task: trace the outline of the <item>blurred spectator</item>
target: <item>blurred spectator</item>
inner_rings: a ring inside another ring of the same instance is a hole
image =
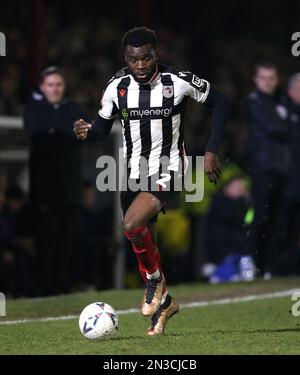
[[[250,195],[243,177],[237,176],[229,181],[219,193],[214,197],[207,217],[206,234],[206,247],[205,245],[206,258],[209,262],[216,263],[220,262],[229,254],[245,254],[244,248],[247,228],[244,222],[245,215],[250,207],[249,199]]]
[[[290,149],[291,159],[288,177],[287,194],[287,226],[288,230],[287,237],[287,243],[286,245],[288,249],[286,260],[287,265],[286,272],[300,274],[300,167],[299,169],[300,161],[300,73],[296,73],[290,77],[288,82],[287,95],[283,100],[283,103],[286,107],[289,113],[289,117],[291,129]]]
[[[34,255],[31,219],[29,210],[25,203],[25,195],[18,186],[12,185],[7,188],[5,195],[5,202],[0,211],[0,280],[1,290],[8,294],[15,297],[26,296],[36,296],[36,292],[34,280],[34,264],[35,260]]]
[[[40,92],[34,93],[26,108],[24,116],[24,128],[30,143],[30,158],[29,162],[30,174],[30,202],[33,209],[35,229],[35,237],[38,254],[40,274],[39,283],[42,295],[49,295],[62,292],[68,292],[70,284],[69,269],[70,258],[74,245],[74,239],[76,211],[80,201],[80,160],[81,150],[80,143],[73,132],[73,123],[84,116],[80,107],[75,103],[64,97],[65,87],[65,82],[60,70],[53,66],[43,71],[41,77]]]
[[[110,287],[112,267],[112,263],[108,253],[108,248],[109,244],[108,240],[112,235],[112,228],[113,226],[111,213],[100,212],[96,210],[96,189],[94,184],[88,181],[84,181],[81,185],[81,206],[79,212],[76,233],[76,253],[74,253],[72,270],[73,272],[73,285],[90,285],[96,287],[98,290]]]
[[[287,109],[279,103],[276,93],[279,83],[278,69],[272,64],[260,64],[256,66],[254,78],[256,89],[247,97],[245,107],[246,124],[249,136],[248,141],[249,170],[252,180],[252,197],[254,201],[255,214],[248,239],[248,252],[256,256],[258,268],[265,278],[269,278],[272,270],[272,261],[278,245],[277,241],[279,213],[283,204],[283,199],[289,165],[289,149],[288,145],[289,135],[289,127]]]
[[[242,280],[253,280],[255,273],[255,269],[253,261],[249,255],[245,246],[246,236],[248,230],[247,221],[247,213],[251,211],[249,189],[247,188],[246,179],[242,176],[235,176],[227,182],[223,188],[213,199],[207,218],[205,236],[205,257],[207,262],[202,269],[207,270],[209,264],[211,267],[211,272],[205,276],[210,278],[211,282],[230,281],[237,279]],[[248,274],[245,274],[243,263],[247,257],[247,267]]]

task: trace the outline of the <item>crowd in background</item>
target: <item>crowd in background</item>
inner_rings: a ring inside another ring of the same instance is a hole
[[[112,243],[112,216],[107,213],[95,210],[96,189],[94,184],[89,181],[81,181],[81,196],[76,214],[74,228],[74,238],[69,271],[65,267],[64,272],[69,278],[67,286],[69,290],[59,279],[61,266],[65,266],[63,255],[67,248],[62,249],[57,246],[56,250],[62,252],[55,257],[50,243],[48,248],[42,248],[38,242],[35,234],[40,232],[36,227],[35,214],[25,194],[17,185],[8,185],[5,177],[1,175],[0,184],[0,280],[1,290],[11,297],[34,297],[72,291],[93,286],[98,289],[110,288],[113,284],[112,275],[113,264]],[[43,233],[46,234],[49,229],[44,227]],[[58,260],[60,264],[51,265]],[[50,241],[49,235],[45,240]],[[47,266],[42,264],[47,261]],[[57,224],[61,224],[62,218]],[[54,237],[58,236],[52,233]]]
[[[247,243],[257,210],[253,196],[253,177],[248,158],[249,129],[246,125],[245,99],[254,88],[253,79],[255,63],[266,58],[278,65],[280,81],[276,87],[274,109],[277,105],[286,107],[288,77],[297,72],[296,60],[281,58],[290,50],[279,43],[273,43],[267,38],[256,38],[249,34],[233,35],[213,34],[204,41],[201,33],[181,30],[161,23],[156,28],[160,42],[158,50],[161,62],[174,63],[179,69],[190,70],[210,81],[230,98],[231,109],[220,153],[223,166],[223,176],[218,187],[211,186],[206,182],[204,199],[200,204],[188,206],[175,204],[170,217],[171,222],[164,223],[168,216],[161,218],[161,228],[165,241],[161,244],[163,257],[167,257],[168,279],[175,282],[205,277],[215,282],[232,278],[231,267],[244,261],[246,272],[250,270],[254,262],[259,263],[255,250],[249,250]],[[86,17],[87,11],[74,3],[72,7],[63,6],[60,12],[55,1],[47,7],[45,42],[44,46],[45,66],[58,65],[62,68],[67,86],[67,94],[85,110],[87,120],[92,120],[96,115],[102,90],[110,77],[124,64],[121,49],[121,39],[125,26],[122,11],[110,19],[97,13]],[[26,295],[34,296],[42,294],[35,279],[40,265],[32,210],[28,203],[28,195],[13,181],[7,181],[0,168],[0,289],[16,297]],[[96,209],[95,198],[97,194],[94,181],[81,181],[80,203],[73,229],[76,234],[71,262],[71,276],[70,283],[74,289],[89,285],[104,288],[112,286],[113,250],[112,224],[108,219],[112,215]],[[8,55],[0,70],[0,115],[22,116],[30,94],[28,46],[23,40],[26,33],[26,13],[9,11],[0,14],[0,19],[6,26],[5,34],[9,44],[7,51]],[[282,185],[277,192],[277,198],[283,205],[283,214],[275,251],[268,255],[273,258],[272,270],[260,270],[262,275],[275,274],[296,274],[300,272],[297,238],[298,222],[297,212],[292,223],[287,223],[291,216],[286,203],[287,185]],[[210,113],[196,103],[189,103],[185,126],[185,140],[188,155],[202,155],[210,129]],[[290,152],[299,146],[299,130],[291,122],[288,126],[293,137],[287,136],[286,144]],[[135,286],[139,279],[132,267],[134,263],[129,251],[127,286]],[[184,272],[184,265],[196,259],[195,265],[206,265],[189,275]],[[296,170],[298,165],[297,157],[286,165],[285,173]],[[184,240],[172,242],[172,222]],[[297,202],[292,207],[299,207]]]
[[[155,26],[159,39],[158,53],[162,62],[175,64],[179,69],[192,70],[196,74],[212,82],[231,99],[231,116],[223,144],[224,154],[244,167],[244,148],[246,140],[242,124],[242,116],[243,100],[252,88],[253,65],[262,59],[269,59],[277,63],[281,72],[281,86],[283,90],[289,74],[297,69],[296,59],[281,59],[282,55],[290,53],[290,46],[271,42],[265,38],[259,38],[250,34],[240,35],[232,33],[226,38],[224,31],[213,28],[204,38],[201,31],[196,32],[182,25],[181,30],[176,26],[165,26],[161,23]],[[43,66],[58,65],[63,69],[68,85],[68,94],[85,109],[89,120],[95,118],[102,91],[110,77],[124,65],[121,47],[121,39],[125,29],[122,12],[115,13],[113,18],[102,15],[100,10],[90,15],[89,10],[76,3],[71,7],[64,5],[60,11],[56,2],[47,5],[45,21],[45,31],[42,35],[44,42],[44,61]],[[6,12],[0,13],[1,24],[6,25],[5,32],[9,45],[6,59],[1,61],[0,82],[0,113],[21,116],[30,95],[30,52],[27,12],[13,12],[14,1],[12,1]],[[189,109],[191,116],[187,117],[186,137],[190,155],[196,155],[204,149],[209,129],[209,117],[204,109],[192,104]],[[209,23],[209,20],[202,20],[203,25]],[[108,13],[112,7],[107,5]],[[276,28],[283,27],[283,23]]]

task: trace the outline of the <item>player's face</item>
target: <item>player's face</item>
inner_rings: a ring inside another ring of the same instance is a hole
[[[300,105],[300,79],[297,79],[292,85],[288,91],[288,93],[290,97],[295,104]]]
[[[279,83],[279,78],[276,70],[277,69],[260,67],[259,69],[258,67],[255,77],[253,78],[257,88],[261,91],[266,94],[273,94],[277,88]]]
[[[41,91],[49,102],[53,104],[59,103],[62,99],[64,94],[65,88],[65,84],[64,80],[62,76],[58,74],[52,74],[45,77],[41,85],[40,84],[40,89]]]
[[[145,45],[140,47],[134,47],[128,44],[125,50],[125,60],[127,64],[129,70],[132,75],[136,81],[140,83],[144,83],[148,82],[156,71],[157,63],[157,56],[155,51],[149,43]]]

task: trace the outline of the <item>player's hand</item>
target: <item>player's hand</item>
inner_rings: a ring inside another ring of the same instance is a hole
[[[204,169],[208,177],[209,181],[214,183],[216,186],[221,172],[219,159],[217,154],[209,152],[206,152],[204,156]]]
[[[74,124],[74,126],[73,130],[79,140],[84,140],[86,139],[88,134],[88,130],[92,127],[91,124],[88,123],[82,119],[78,119]]]

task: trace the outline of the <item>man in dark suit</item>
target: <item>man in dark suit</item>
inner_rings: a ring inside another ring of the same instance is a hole
[[[291,158],[288,176],[287,193],[287,197],[288,239],[288,243],[289,243],[287,259],[288,263],[288,272],[295,274],[300,274],[300,170],[299,166],[300,160],[300,73],[296,73],[289,78],[287,90],[287,94],[283,99],[282,103],[286,106],[289,114],[289,119],[291,130],[291,136],[289,145]]]
[[[276,66],[269,64],[260,64],[256,66],[254,78],[256,89],[246,97],[245,110],[246,124],[249,136],[248,141],[249,172],[252,179],[252,197],[254,202],[255,214],[248,238],[248,252],[256,256],[259,269],[266,279],[270,277],[273,257],[276,250],[277,235],[275,227],[277,223],[286,183],[289,166],[289,126],[287,109],[280,104],[276,94],[279,83],[279,78]]]
[[[34,214],[36,244],[39,258],[39,285],[44,296],[69,291],[68,281],[69,277],[68,267],[73,246],[73,241],[76,209],[80,201],[80,143],[73,132],[73,123],[84,115],[80,107],[75,103],[65,97],[65,82],[61,71],[56,67],[49,67],[41,73],[40,92],[34,92],[26,108],[24,116],[24,128],[30,143],[30,158],[29,162],[30,174],[30,200]]]

